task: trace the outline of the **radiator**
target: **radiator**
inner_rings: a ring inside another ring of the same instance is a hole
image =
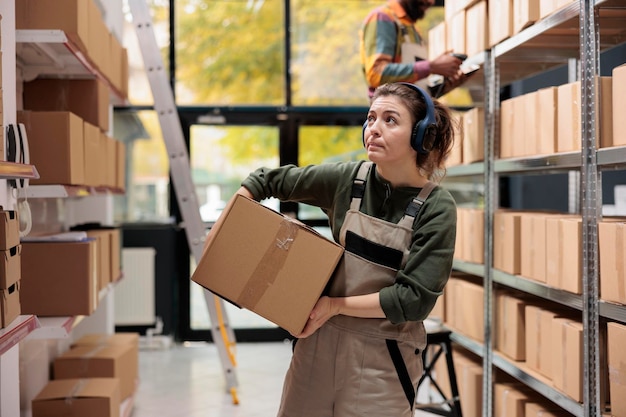
[[[149,247],[145,248],[122,248],[122,266],[123,276],[116,286],[114,299],[115,303],[115,325],[121,326],[148,325],[152,326],[156,322],[155,307],[155,248]]]

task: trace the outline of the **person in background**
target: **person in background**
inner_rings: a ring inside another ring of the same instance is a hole
[[[369,161],[353,161],[304,166],[287,165],[276,168],[259,168],[245,179],[237,193],[258,201],[271,197],[320,207],[328,216],[333,238],[345,248],[344,255],[326,289],[314,307],[301,334],[296,335],[292,359],[284,383],[278,417],[347,417],[378,416],[409,417],[413,415],[416,385],[423,371],[421,351],[426,347],[426,335],[423,323],[441,294],[451,272],[456,232],[456,205],[450,193],[436,184],[444,172],[444,162],[453,144],[453,126],[448,109],[417,86],[407,83],[393,83],[379,86],[374,93],[361,136]]]
[[[424,18],[425,14],[430,7],[434,5],[434,0],[388,0],[386,4],[378,7],[370,12],[365,19],[360,31],[360,52],[362,68],[368,88],[369,97],[371,97],[375,88],[384,83],[403,81],[413,83],[419,83],[422,88],[427,89],[426,81],[428,76],[432,74],[439,74],[445,78],[445,90],[441,90],[439,94],[444,94],[461,85],[464,80],[464,76],[460,69],[462,60],[448,52],[442,54],[433,60],[429,62],[427,47],[416,27],[416,22]]]

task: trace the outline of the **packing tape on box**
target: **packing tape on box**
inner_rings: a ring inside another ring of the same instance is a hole
[[[626,363],[620,361],[619,366],[620,367],[608,365],[609,373],[609,381],[614,384],[621,386],[626,386]]]
[[[624,274],[625,273],[624,266],[625,259],[619,255],[624,253],[624,223],[616,224],[616,249],[615,247],[616,260],[615,258],[616,265],[618,293],[618,299],[623,302],[626,298],[626,292]]]
[[[108,347],[105,345],[98,345],[95,346],[80,357],[80,365],[78,369],[81,376],[87,376],[89,361],[99,353],[102,349]]]
[[[281,222],[274,239],[267,249],[263,257],[247,281],[241,294],[237,299],[237,303],[249,309],[254,308],[268,288],[273,284],[277,275],[284,266],[288,253],[298,233],[299,227],[292,221],[286,219]]]
[[[83,388],[87,382],[88,381],[84,379],[80,379],[74,384],[72,388],[64,400],[66,404],[70,405],[72,403],[73,399],[78,397],[78,395],[83,389]]]

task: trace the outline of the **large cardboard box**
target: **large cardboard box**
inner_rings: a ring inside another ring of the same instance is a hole
[[[575,294],[582,294],[582,220],[579,216],[573,217],[569,216],[563,217],[554,216],[547,219],[546,226],[546,246],[547,250],[546,257],[546,282],[549,286],[571,292]]]
[[[622,222],[617,222],[603,221],[598,224],[599,250],[600,278],[600,298],[604,300],[621,304],[626,304],[626,223]]]
[[[83,124],[84,148],[84,162],[85,178],[84,183],[89,186],[96,187],[101,186],[106,172],[103,172],[101,168],[101,161],[103,161],[106,155],[102,153],[102,148],[101,144],[102,140],[101,132],[98,126],[85,122]]]
[[[90,378],[118,378],[120,382],[120,395],[122,400],[132,395],[136,388],[138,373],[138,357],[136,347],[132,345],[116,344],[102,344],[98,345],[78,345],[68,350],[53,361],[53,373],[54,379]]]
[[[241,195],[234,195],[209,234],[204,253],[193,275],[192,280],[230,302],[254,312],[294,334],[301,332],[313,307],[317,301],[343,255],[343,248],[306,226]]]
[[[51,380],[32,401],[32,417],[52,417],[79,416],[102,417],[119,417],[121,404],[119,382],[118,378],[88,378],[84,379]]]
[[[494,46],[504,40],[508,38],[514,34],[513,27],[513,0],[488,0],[489,38],[490,46]]]
[[[526,334],[525,314],[526,300],[499,290],[496,295],[496,308],[497,316],[495,338],[495,348],[500,352],[512,359],[517,361],[521,361],[525,360],[526,353],[525,332]]]
[[[448,51],[447,44],[447,32],[446,21],[444,20],[439,23],[431,28],[428,33],[428,54],[429,60],[433,60],[442,54]]]
[[[98,296],[97,275],[97,246],[94,238],[86,241],[72,242],[22,242],[22,274],[21,295],[22,311],[27,314],[33,314],[41,316],[58,316],[89,315],[93,313],[97,305]]]
[[[24,124],[28,137],[31,163],[35,165],[40,175],[40,179],[31,179],[30,184],[52,184],[83,185],[85,180],[83,125],[82,119],[72,112],[62,111],[24,111],[17,114],[18,122]]]
[[[529,26],[533,24],[540,19],[540,0],[513,0],[513,32],[517,33]]]
[[[446,50],[458,53],[466,53],[466,14],[464,10],[459,11],[451,17],[446,25],[446,35],[447,46]]]
[[[109,130],[110,91],[105,83],[98,79],[36,79],[29,82],[25,82],[23,86],[24,110],[47,111],[69,111],[77,115],[86,122],[97,126],[104,132]]]
[[[98,274],[97,272],[98,291],[100,291],[107,287],[112,282],[111,257],[111,234],[109,230],[88,230],[87,233],[88,236],[95,239],[98,253],[97,262]]]
[[[21,277],[21,245],[18,245],[8,250],[4,250],[0,251],[0,289],[7,289],[13,284],[19,281]]]
[[[610,398],[611,412],[611,416],[622,416],[626,415],[626,352],[624,348],[626,344],[626,327],[622,324],[609,322],[607,325],[607,346],[608,368]]]

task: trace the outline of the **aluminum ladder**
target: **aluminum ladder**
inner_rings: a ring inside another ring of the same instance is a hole
[[[174,99],[173,91],[168,79],[156,40],[149,8],[146,0],[128,0],[134,26],[154,100],[154,107],[157,112],[163,137],[169,157],[171,178],[183,220],[182,225],[185,231],[190,250],[198,264],[203,253],[205,238],[205,227],[200,214],[200,207],[192,179],[188,153]],[[235,370],[236,364],[234,352],[235,338],[233,329],[229,326],[222,299],[204,288],[204,295],[211,322],[211,334],[218,351],[225,375],[227,390],[231,395],[234,403],[238,405],[237,388],[238,384]]]

